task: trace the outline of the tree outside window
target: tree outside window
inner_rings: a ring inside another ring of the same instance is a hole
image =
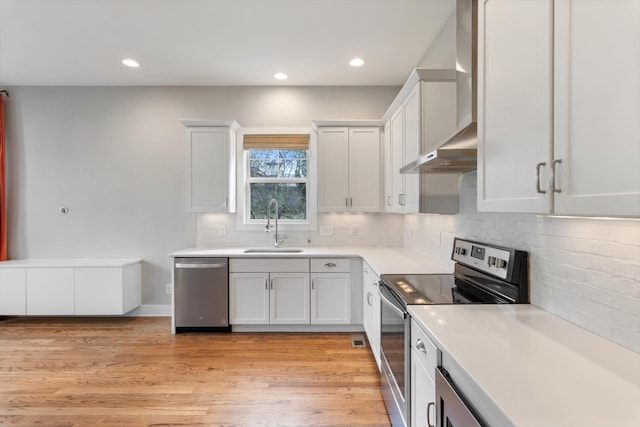
[[[248,179],[249,191],[249,219],[254,220],[266,219],[266,208],[270,199],[275,198],[279,207],[279,219],[285,221],[303,221],[307,219],[307,189],[308,183],[307,160],[307,150],[299,149],[248,149],[249,173]]]

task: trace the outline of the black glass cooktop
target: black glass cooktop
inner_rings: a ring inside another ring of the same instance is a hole
[[[402,298],[405,304],[449,304],[454,303],[452,290],[456,287],[455,282],[454,275],[450,274],[419,274],[417,275],[384,275],[381,277],[382,281],[392,288],[400,298]]]

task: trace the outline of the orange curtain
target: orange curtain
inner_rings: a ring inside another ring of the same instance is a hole
[[[5,140],[4,135],[5,131],[4,126],[4,96],[0,93],[0,261],[8,260],[7,239],[6,203],[5,172]]]

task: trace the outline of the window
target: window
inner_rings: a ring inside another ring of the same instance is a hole
[[[300,128],[244,128],[238,140],[238,178],[241,183],[238,187],[239,213],[236,218],[238,230],[263,230],[266,223],[266,209],[270,200],[274,199],[278,202],[279,224],[282,230],[303,231],[315,230],[317,226],[317,207],[315,181],[314,147],[316,143],[308,129]],[[275,209],[271,210],[271,219],[275,213]]]
[[[248,212],[250,220],[261,220],[266,219],[266,207],[271,199],[275,198],[278,203],[280,221],[298,221],[307,219],[307,189],[308,185],[307,150],[303,149],[248,149],[249,175],[247,179],[248,187]]]

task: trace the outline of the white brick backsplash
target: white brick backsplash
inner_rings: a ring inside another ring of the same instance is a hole
[[[461,187],[461,214],[445,216],[421,215],[407,215],[405,219],[404,246],[425,255],[443,261],[448,260],[454,236],[526,250],[529,254],[531,302],[578,325],[640,353],[640,221],[633,219],[565,218],[529,214],[485,213],[476,211],[476,172],[463,175]],[[441,233],[441,247],[428,244],[431,239],[420,234],[446,229],[442,226],[447,223],[446,232]],[[413,237],[407,231],[408,227],[414,228]]]

